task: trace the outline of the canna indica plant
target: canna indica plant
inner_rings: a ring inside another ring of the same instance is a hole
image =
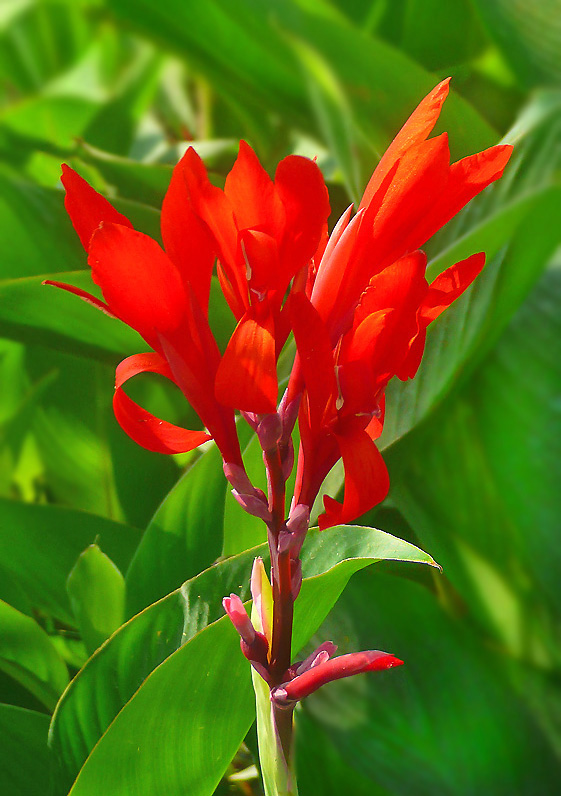
[[[423,355],[427,328],[472,282],[484,266],[485,253],[475,253],[441,273],[430,285],[425,278],[426,256],[420,247],[470,200],[501,175],[512,151],[510,146],[496,146],[450,165],[447,134],[429,138],[449,90],[445,79],[420,103],[385,153],[370,180],[355,214],[350,206],[328,236],[329,198],[319,167],[310,159],[292,155],[279,162],[273,181],[244,141],[223,190],[213,185],[199,156],[191,147],[177,165],[162,206],[161,230],[164,247],[138,230],[68,166],[63,166],[66,206],[104,301],[71,285],[49,282],[81,297],[138,331],[154,351],[128,357],[117,367],[114,412],[121,427],[134,441],[152,451],[167,454],[189,451],[213,438],[222,455],[225,475],[239,504],[266,524],[271,563],[270,580],[261,559],[255,561],[251,582],[253,606],[251,619],[238,595],[225,596],[223,606],[240,636],[241,651],[251,664],[256,696],[261,765],[267,795],[297,793],[291,761],[293,713],[298,702],[332,680],[401,665],[394,654],[373,650],[333,657],[337,646],[327,640],[303,661],[292,660],[293,609],[302,583],[300,554],[308,529],[312,507],[328,473],[341,458],[346,478],[342,503],[326,494],[319,529],[350,523],[383,500],[389,489],[388,472],[375,442],[383,429],[385,388],[394,375],[403,380],[414,377]],[[131,378],[147,372],[159,374],[178,386],[202,421],[205,431],[184,429],[157,418],[133,401],[122,388]],[[267,479],[267,495],[253,485],[244,467],[235,418],[238,411],[259,437]],[[209,322],[208,309],[212,274],[216,275],[237,325],[223,353],[219,350]],[[286,390],[280,399],[276,362],[292,332],[297,352]],[[297,459],[295,493],[287,497],[285,485]],[[292,438],[297,423],[300,443],[296,458]]]

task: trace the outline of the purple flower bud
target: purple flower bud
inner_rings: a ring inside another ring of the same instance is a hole
[[[300,559],[291,559],[291,591],[293,601],[298,597],[302,584],[302,563]]]
[[[262,497],[257,495],[243,494],[239,493],[237,490],[233,489],[232,494],[236,500],[246,512],[261,519],[266,523],[271,522],[271,515],[266,500]]]
[[[277,687],[271,690],[271,700],[280,707],[291,707],[297,702],[311,694],[327,683],[342,678],[369,671],[383,670],[402,665],[404,662],[390,654],[379,651],[364,651],[341,656],[321,662]]]
[[[259,416],[254,413],[241,411],[241,413],[246,421],[255,432],[259,423]]]
[[[282,432],[282,427],[281,420],[278,413],[265,415],[260,422],[257,428],[257,433],[261,447],[265,452],[275,449],[280,439]]]
[[[291,438],[289,438],[286,443],[282,443],[281,451],[281,462],[284,481],[287,481],[291,474],[294,466],[294,446]]]
[[[244,468],[237,464],[227,462],[223,462],[223,469],[225,476],[234,489],[241,494],[254,494],[255,489],[251,483]]]
[[[279,415],[281,419],[283,431],[282,436],[282,441],[286,442],[290,437],[298,416],[300,401],[300,395],[299,395],[289,403],[287,403],[288,389],[284,394],[279,405]]]

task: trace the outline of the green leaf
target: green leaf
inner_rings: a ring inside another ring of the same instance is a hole
[[[561,272],[557,266],[549,270],[512,321],[497,347],[456,397],[445,404],[434,418],[397,446],[388,461],[397,464],[391,496],[421,540],[433,550],[480,626],[513,656],[540,665],[559,665],[558,646],[552,626],[561,608],[561,558],[556,544],[561,504],[556,486],[561,475],[560,418],[558,398],[561,387],[561,332],[558,308],[561,300]]]
[[[115,364],[127,355],[147,350],[147,345],[136,332],[124,324],[103,314],[97,309],[65,291],[41,284],[45,280],[50,279],[70,284],[94,293],[90,272],[74,272],[44,274],[40,276],[7,279],[0,282],[0,333],[4,336],[27,343],[37,343],[61,351],[90,358],[111,364]]]
[[[117,523],[95,515],[59,507],[30,505],[0,498],[0,563],[24,589],[32,606],[52,614],[72,626],[74,620],[66,591],[66,579],[81,552],[90,544],[97,542],[122,571],[126,568],[140,539],[139,531],[123,524]]]
[[[311,126],[308,104],[297,61],[286,38],[298,38],[315,50],[333,71],[356,111],[356,118],[365,137],[371,141],[372,155],[368,168],[373,166],[376,148],[380,152],[420,100],[437,82],[435,78],[398,50],[356,28],[328,2],[296,3],[285,0],[276,3],[273,13],[268,6],[248,0],[237,2],[234,8],[228,0],[210,0],[204,4],[174,0],[163,8],[148,1],[112,0],[111,6],[119,15],[147,35],[164,42],[197,69],[229,103],[238,102],[246,114],[262,115],[274,97],[274,108],[287,122],[309,130]],[[467,103],[456,96],[448,104],[445,118],[455,144],[464,155],[469,148],[482,148],[493,142],[494,132]]]
[[[514,154],[503,178],[474,200],[426,246],[432,257],[427,274],[430,279],[453,263],[478,251],[487,251],[487,265],[472,287],[430,327],[425,355],[416,378],[408,382],[393,381],[389,384],[385,428],[380,443],[385,448],[414,427],[449,392],[461,376],[465,378],[469,372],[491,348],[547,265],[561,238],[561,231],[555,221],[561,206],[561,192],[557,177],[561,159],[556,142],[561,123],[561,93],[547,92],[539,95],[531,102],[506,138],[515,144]]]
[[[10,705],[0,704],[0,734],[2,738],[2,744],[0,748],[0,778],[3,796],[35,796],[39,793],[49,796],[50,790],[50,754],[47,745],[47,736],[50,717],[44,714]]]
[[[0,669],[19,682],[44,704],[47,708],[52,709],[68,682],[68,673],[65,665],[52,644],[48,636],[35,620],[21,613],[6,603],[0,601]]]
[[[212,564],[221,554],[223,539],[224,500],[227,484],[222,468],[222,459],[218,448],[213,444],[188,470],[167,496],[148,526],[126,574],[127,594],[127,615],[131,616],[175,589],[188,577],[192,577]]]
[[[561,66],[558,58],[561,45],[561,18],[558,0],[542,0],[536,3],[510,3],[503,0],[476,0],[476,8],[488,30],[524,88],[529,88],[545,84],[553,84],[557,86],[561,85]]]
[[[301,63],[303,72],[309,87],[311,103],[315,111],[323,138],[330,150],[336,157],[348,195],[355,204],[360,203],[361,189],[361,178],[358,159],[359,136],[347,98],[336,76],[324,58],[304,42],[296,40],[292,44],[296,55]]]
[[[83,251],[63,208],[63,195],[61,191],[42,188],[24,180],[2,165],[0,172],[0,229],[4,232],[0,238],[0,275],[2,279],[16,279],[43,274],[47,271],[56,272],[73,270],[84,260]]]
[[[79,557],[67,580],[67,589],[74,614],[83,640],[90,654],[94,651],[122,624],[124,619],[125,587],[124,578],[118,569],[96,544],[92,544]]]
[[[406,579],[366,570],[353,581],[322,631],[331,634],[344,628],[349,641],[339,649],[374,647],[394,653],[405,661],[403,668],[338,681],[318,691],[304,703],[304,708],[329,736],[345,763],[393,794],[425,796],[436,793],[463,796],[484,791],[502,796],[548,792],[559,765],[527,709],[509,684],[504,658],[467,626],[447,614],[427,589]]]
[[[91,794],[101,787],[155,796],[159,793],[188,792],[194,796],[211,794],[247,731],[254,716],[249,667],[240,652],[236,633],[222,613],[221,598],[231,590],[247,596],[251,565],[255,555],[267,556],[265,545],[215,565],[128,622],[98,650],[74,680],[57,707],[51,730],[51,743],[63,767],[63,782],[68,785],[83,764],[72,794]],[[434,564],[429,556],[416,548],[381,531],[347,526],[310,532],[303,550],[304,581],[295,616],[295,649],[299,649],[319,626],[354,572],[375,561],[388,558]],[[194,737],[187,758],[184,753],[184,737]]]
[[[349,793],[353,796],[391,796],[391,792],[384,789],[349,765],[341,756],[339,751],[320,725],[312,719],[307,711],[297,710],[295,719],[296,723],[295,737],[297,757],[296,768],[300,796],[317,796],[318,783],[321,783],[322,796],[338,796],[342,793]]]

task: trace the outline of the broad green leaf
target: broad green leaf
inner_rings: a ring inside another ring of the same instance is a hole
[[[47,737],[49,722],[49,717],[44,714],[10,705],[0,704],[0,734],[2,741],[0,748],[0,778],[3,796],[35,796],[39,793],[50,796],[50,754],[47,745]]]
[[[186,791],[195,795],[211,794],[246,733],[254,716],[249,669],[239,650],[236,634],[226,617],[215,621],[222,613],[220,599],[231,590],[247,595],[250,567],[255,555],[267,556],[264,545],[216,565],[129,621],[93,656],[72,683],[59,704],[51,728],[50,741],[62,765],[64,782],[70,782],[97,741],[74,786],[73,794],[87,794],[102,786],[116,790],[154,794]],[[413,546],[374,529],[341,526],[321,533],[312,530],[303,549],[304,582],[295,615],[295,649],[299,649],[319,626],[354,572],[383,557],[434,564],[431,558]],[[197,727],[188,759],[177,751],[193,727]],[[126,763],[122,738],[127,738],[127,749],[136,750]],[[170,707],[170,726],[157,723]],[[123,755],[122,764],[116,765],[114,756]],[[152,718],[139,720],[146,710]],[[171,764],[167,756],[174,749]]]
[[[249,575],[256,551],[251,550],[214,566],[187,582],[183,586],[131,619],[104,645],[90,659],[74,680],[57,707],[50,733],[50,743],[59,761],[61,784],[68,789],[94,746],[126,703],[131,699],[150,673],[185,643],[223,615],[222,598],[231,592],[241,593],[242,599],[249,598]],[[232,655],[232,659],[238,658],[238,647]],[[257,553],[265,553],[264,548],[259,548]],[[223,685],[218,689],[223,694]]]
[[[221,555],[223,540],[224,500],[227,484],[222,468],[222,459],[218,449],[214,444],[189,469],[166,497],[149,524],[137,549],[126,575],[127,593],[127,615],[131,616],[175,589],[188,577],[192,577],[212,564]]]
[[[64,282],[95,293],[89,272],[72,271],[64,273],[53,273],[36,276],[7,279],[0,282],[0,334],[22,342],[46,345],[54,349],[114,364],[127,355],[147,350],[147,346],[137,333],[124,324],[105,315],[92,306],[64,291],[41,284],[46,278]]]
[[[328,2],[297,3],[286,0],[276,3],[273,13],[266,5],[244,0],[236,3],[235,8],[226,0],[210,0],[204,4],[174,0],[163,8],[147,1],[111,0],[111,6],[121,18],[133,24],[146,35],[163,41],[206,76],[216,90],[229,101],[239,103],[248,115],[269,107],[273,96],[275,108],[288,121],[306,129],[311,127],[304,85],[287,37],[296,37],[308,43],[330,66],[348,96],[352,98],[361,129],[379,154],[421,98],[437,82],[435,78],[392,46],[359,31]],[[446,113],[447,124],[460,151],[489,145],[494,139],[493,131],[468,104],[456,97],[452,99]]]
[[[395,449],[395,462],[400,462],[394,478],[393,500],[424,544],[435,553],[480,625],[515,657],[542,665],[559,665],[558,645],[550,624],[561,608],[561,558],[556,545],[561,507],[556,486],[561,475],[559,436],[560,422],[558,397],[561,387],[559,302],[561,298],[561,271],[557,267],[548,271],[511,323],[496,348],[452,402],[447,402],[433,419]]]
[[[25,687],[49,709],[53,708],[58,698],[68,683],[68,673],[65,665],[52,644],[47,634],[34,619],[20,612],[5,602],[0,601],[0,669],[15,679]]]
[[[367,570],[356,577],[322,630],[330,634],[343,627],[353,648],[377,648],[395,653],[406,662],[400,669],[342,680],[317,691],[303,705],[329,736],[345,763],[397,796],[429,796],[435,793],[459,796],[482,792],[500,795],[548,793],[557,777],[558,763],[535,722],[508,682],[508,668],[502,655],[458,619],[446,613],[428,589],[406,579]],[[339,652],[348,651],[345,642]]]
[[[527,88],[547,84],[559,86],[561,82],[561,66],[559,60],[559,53],[561,46],[561,11],[558,0],[541,0],[535,3],[513,3],[502,0],[476,0],[475,6],[490,34],[501,50],[523,87]]]
[[[125,587],[124,578],[118,569],[96,544],[92,544],[80,555],[67,580],[67,589],[74,615],[83,640],[90,655],[124,622]]]
[[[123,524],[117,523],[95,515],[54,506],[37,506],[4,499],[0,499],[0,564],[25,591],[31,604],[71,625],[74,620],[66,592],[66,579],[81,552],[90,544],[97,543],[122,571],[126,568],[140,539],[139,531]]]
[[[38,187],[16,175],[3,165],[0,170],[0,228],[3,232],[0,238],[0,275],[2,279],[19,279],[51,272],[68,271],[75,269],[85,259],[78,240],[74,233],[64,210],[62,192]]]
[[[429,70],[442,70],[472,60],[485,49],[488,43],[480,21],[469,0],[450,0],[446,3],[442,3],[438,0],[408,0],[403,5],[403,17],[400,42],[401,48],[410,56]]]
[[[326,61],[313,49],[304,42],[296,40],[292,42],[294,51],[300,62],[309,88],[311,104],[315,111],[323,139],[336,158],[350,199],[358,206],[362,192],[361,177],[359,170],[359,136],[347,98],[336,76]]]

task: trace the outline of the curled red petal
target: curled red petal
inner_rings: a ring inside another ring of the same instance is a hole
[[[116,372],[116,386],[113,402],[115,416],[122,429],[138,444],[151,451],[166,454],[180,453],[189,451],[210,439],[210,435],[205,432],[188,430],[157,418],[132,400],[122,388],[127,381],[137,375],[145,372],[156,373],[174,382],[168,364],[156,353],[147,353],[130,356],[118,365]]]
[[[324,496],[325,513],[319,516],[319,526],[321,530],[336,525],[349,523],[382,501],[387,495],[389,488],[389,476],[383,458],[376,445],[365,430],[356,430],[348,434],[336,434],[343,461],[345,473],[344,502],[341,504],[328,496]]]
[[[63,163],[61,180],[66,191],[65,202],[65,207],[84,248],[88,251],[92,235],[102,222],[111,222],[132,228],[131,222],[114,208],[107,199],[92,188],[80,175],[67,165]]]
[[[193,210],[206,225],[215,242],[218,257],[224,269],[238,300],[246,307],[248,303],[245,270],[241,271],[235,267],[238,243],[238,231],[231,202],[222,190],[210,182],[206,169],[201,159],[191,146],[184,155],[184,178]]]
[[[218,367],[215,386],[215,396],[222,405],[245,411],[260,414],[276,412],[278,390],[274,329],[274,323],[270,314],[264,313],[263,318],[259,317],[252,307],[244,315],[234,331]]]

